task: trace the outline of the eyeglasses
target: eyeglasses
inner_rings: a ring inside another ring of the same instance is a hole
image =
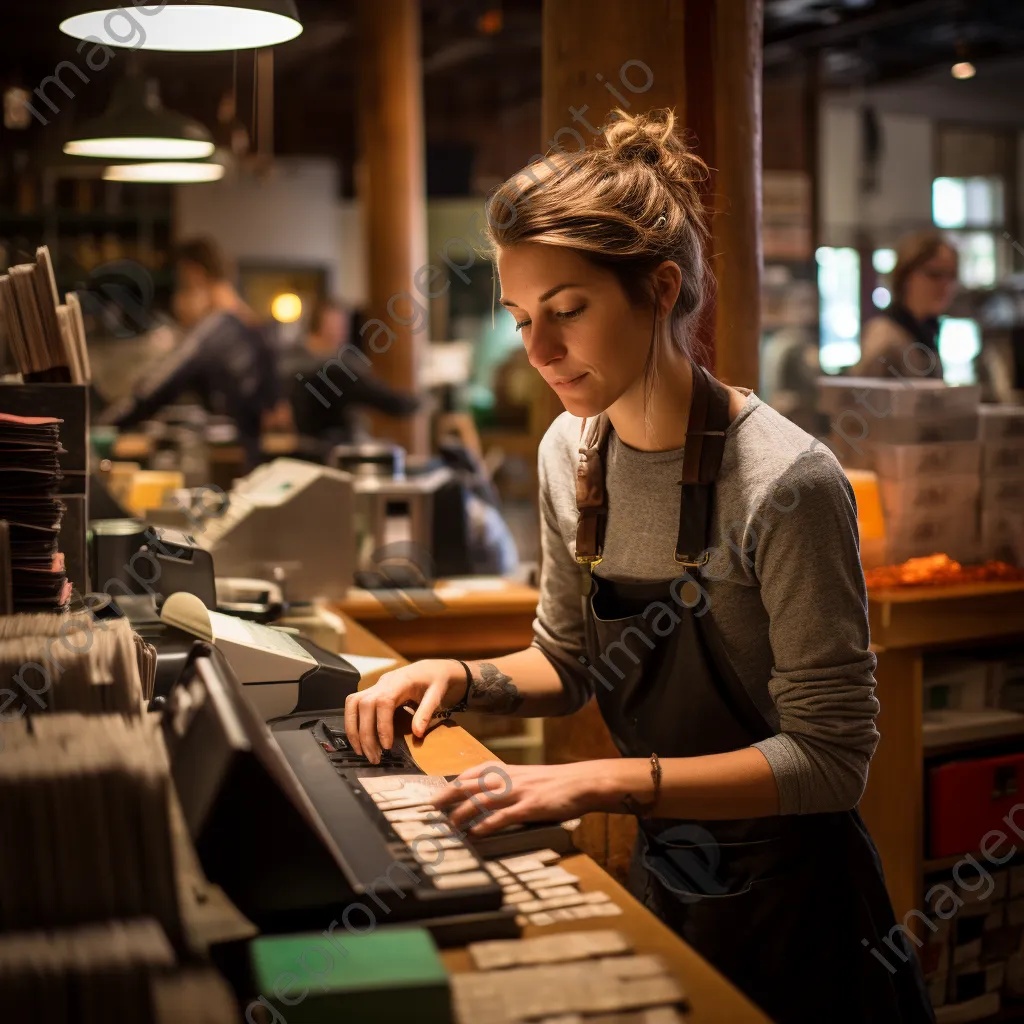
[[[934,268],[923,267],[919,269],[929,280],[935,283],[947,282],[952,283],[958,281],[958,273],[955,271],[950,271]]]

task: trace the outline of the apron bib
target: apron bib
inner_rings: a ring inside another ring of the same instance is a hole
[[[632,893],[780,1024],[889,1024],[934,1021],[917,957],[900,932],[894,940],[907,958],[904,962],[882,941],[896,924],[877,852],[856,810],[845,812],[717,821],[642,819],[629,877]],[[729,422],[729,391],[696,364],[683,464],[676,580],[628,585],[603,579],[593,571],[600,564],[606,509],[603,462],[609,427],[606,415],[584,422],[575,490],[579,509],[576,560],[587,567],[583,601],[588,661],[600,676],[595,688],[601,714],[624,757],[690,757],[741,750],[775,733],[732,668],[712,617],[700,576],[707,557],[714,490]],[[870,954],[872,947],[885,955],[895,972]]]

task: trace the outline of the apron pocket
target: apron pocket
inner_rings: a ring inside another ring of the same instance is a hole
[[[794,866],[794,852],[791,844],[778,837],[770,837],[749,841],[722,842],[700,824],[689,823],[674,826],[653,838],[641,828],[638,838],[641,848],[641,861],[657,882],[676,899],[690,904],[705,897],[717,898],[741,895],[754,884],[792,870]]]

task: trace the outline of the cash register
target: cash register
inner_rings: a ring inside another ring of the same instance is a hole
[[[423,775],[402,741],[376,766],[352,751],[340,716],[294,716],[269,728],[253,709],[222,651],[200,642],[168,698],[161,721],[177,793],[205,873],[264,933],[312,929],[321,932],[332,923],[357,930],[413,920],[430,929],[439,944],[461,944],[475,939],[518,936],[513,910],[502,907],[502,890],[487,871],[473,844],[447,824],[442,812],[424,815],[423,832],[435,854],[432,862],[404,829],[372,799],[370,780],[387,774]],[[458,885],[438,866],[438,854],[458,866]]]
[[[180,675],[195,643],[200,640],[216,645],[223,652],[259,713],[267,720],[295,712],[343,708],[346,697],[358,688],[359,673],[348,661],[301,636],[216,610],[217,591],[211,554],[197,547],[194,537],[165,527],[148,527],[134,519],[92,524],[93,579],[107,579],[106,591],[92,610],[100,617],[126,616],[137,634],[157,649],[154,697],[165,698]]]
[[[197,543],[214,556],[218,575],[275,579],[281,583],[288,601],[345,598],[353,582],[355,550],[353,535],[353,489],[351,476],[346,472],[295,459],[277,458],[236,481],[228,495],[223,514],[205,519],[193,532]]]

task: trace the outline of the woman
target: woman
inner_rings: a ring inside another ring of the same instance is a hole
[[[388,674],[346,703],[347,734],[372,761],[394,741],[394,708],[416,702],[413,731],[422,737],[435,713],[459,708],[529,716],[570,714],[594,694],[623,758],[552,766],[511,766],[467,771],[437,797],[456,825],[481,835],[520,821],[566,819],[592,810],[637,814],[640,828],[632,885],[648,906],[780,1022],[933,1020],[914,955],[895,928],[892,972],[870,953],[895,925],[875,851],[855,810],[879,734],[853,493],[833,455],[746,390],[720,385],[693,360],[687,332],[701,310],[707,279],[699,182],[705,168],[675,136],[671,111],[648,117],[619,117],[593,150],[537,162],[499,188],[488,209],[504,305],[513,313],[531,362],[568,408],[545,434],[539,453],[543,567],[533,646],[490,662],[421,661]]]
[[[888,308],[868,322],[862,340],[862,360],[851,373],[858,376],[888,377],[892,375],[943,378],[943,369],[938,349],[939,316],[947,312],[956,294],[958,278],[958,253],[942,232],[927,230],[906,237],[898,244],[897,261],[892,273],[893,301]]]

